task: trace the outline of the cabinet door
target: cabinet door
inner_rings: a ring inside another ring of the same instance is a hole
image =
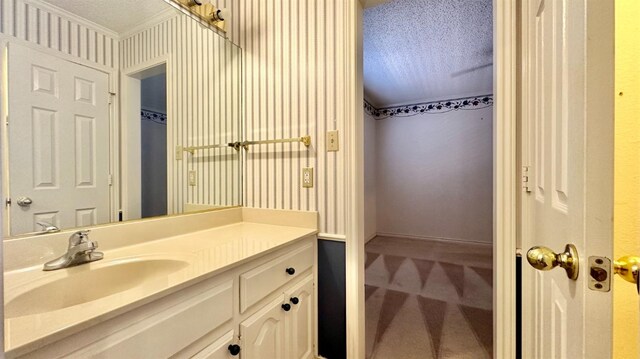
[[[284,326],[285,312],[282,306],[283,304],[282,297],[280,297],[264,307],[240,324],[240,329],[242,344],[242,358],[247,359],[274,359],[285,358]]]
[[[196,359],[224,359],[239,358],[239,356],[233,356],[229,350],[229,346],[235,344],[235,334],[233,330],[231,330],[216,340],[194,356],[191,358]]]
[[[309,276],[285,293],[285,301],[291,305],[291,309],[286,315],[285,329],[286,345],[289,359],[305,359],[314,357],[315,323],[315,310],[313,280],[313,276]]]

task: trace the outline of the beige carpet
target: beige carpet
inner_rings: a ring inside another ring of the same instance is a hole
[[[466,244],[384,237],[378,236],[366,244],[366,339],[367,359],[492,358],[492,248],[488,245]]]

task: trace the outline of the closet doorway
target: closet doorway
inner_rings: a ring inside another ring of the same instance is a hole
[[[364,50],[365,228],[366,358],[489,358],[493,356],[492,269],[493,233],[493,8],[491,0],[454,0],[445,2],[434,0],[394,0],[385,2],[375,1],[363,13]]]

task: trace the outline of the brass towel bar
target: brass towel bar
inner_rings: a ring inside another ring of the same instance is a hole
[[[308,148],[311,144],[311,136],[304,136],[300,137],[291,138],[283,139],[264,140],[252,141],[246,141],[240,142],[240,141],[224,144],[220,144],[200,146],[196,146],[184,147],[183,150],[190,153],[194,155],[196,150],[208,149],[223,148],[227,148],[231,147],[238,151],[241,147],[248,151],[248,146],[253,145],[268,144],[289,143],[293,143],[298,142],[302,143]]]
[[[197,146],[184,147],[183,150],[190,153],[194,155],[196,150],[210,149],[221,148],[234,147],[234,143],[229,143],[227,144],[217,144],[213,145]]]

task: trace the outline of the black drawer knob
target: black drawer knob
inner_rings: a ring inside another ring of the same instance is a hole
[[[295,305],[297,305],[299,302],[299,298],[295,297],[291,297],[290,300],[291,303]]]
[[[295,268],[291,267],[287,268],[285,269],[287,270],[285,270],[287,274],[292,275],[296,274],[295,273]]]
[[[291,305],[287,303],[283,304],[282,305],[282,309],[285,311],[289,311],[291,309]]]
[[[235,344],[232,344],[228,346],[228,349],[231,355],[236,356],[239,354],[241,349],[239,345]]]

